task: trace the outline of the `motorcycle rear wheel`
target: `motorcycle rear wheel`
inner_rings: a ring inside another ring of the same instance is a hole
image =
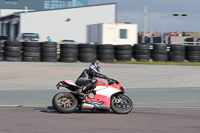
[[[121,102],[119,99],[119,95],[115,95],[111,97],[111,108],[113,112],[120,114],[127,114],[133,109],[133,105],[132,101],[128,96],[124,95],[121,96],[123,96],[123,100]],[[124,100],[126,101],[123,101]]]
[[[55,110],[61,113],[71,113],[75,111],[77,107],[78,103],[76,98],[75,98],[73,94],[66,92],[61,92],[59,93],[58,93],[54,96],[52,100],[52,104]]]

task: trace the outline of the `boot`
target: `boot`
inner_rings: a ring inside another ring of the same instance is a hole
[[[83,89],[86,87],[82,86],[81,88],[76,90],[76,93],[81,96],[85,96],[84,92],[83,94]]]

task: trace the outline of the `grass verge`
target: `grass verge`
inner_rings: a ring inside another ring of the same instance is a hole
[[[130,61],[114,61],[114,63],[121,64],[135,64],[150,65],[173,65],[188,66],[200,66],[200,62],[179,62],[181,63],[173,62],[144,62]]]

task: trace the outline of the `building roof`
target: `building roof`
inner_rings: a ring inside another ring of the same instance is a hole
[[[44,10],[30,11],[27,12],[31,13],[29,12],[34,12],[49,11],[56,10],[71,9],[79,8],[90,7],[96,6],[109,5],[113,5],[113,4],[117,5],[117,3],[106,3],[104,4],[89,5],[85,6],[73,7],[64,8],[56,9]],[[19,17],[21,13],[25,13],[25,11],[21,12],[15,12],[12,14],[0,17],[0,21],[14,18]]]
[[[28,6],[30,10],[31,9],[36,10],[49,9],[53,9],[69,7],[84,6],[88,4],[88,0],[0,0],[0,9],[24,9],[25,6]]]
[[[0,17],[0,21],[6,20],[14,18],[19,17],[19,15],[11,14],[6,16]]]

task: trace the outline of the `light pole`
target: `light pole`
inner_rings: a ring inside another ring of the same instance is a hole
[[[152,17],[152,15],[159,16],[184,16],[182,17],[187,16],[189,15],[185,13],[155,13],[147,12],[147,6],[145,6],[144,9],[144,26],[143,39],[143,43],[145,43],[145,39],[147,31],[147,19],[148,15],[150,15],[150,19],[152,19],[151,15]],[[153,43],[152,28],[152,24],[150,24],[150,29],[151,27],[150,32],[151,39],[150,37],[150,43]],[[161,38],[161,43],[164,43],[164,40],[162,35]]]
[[[145,43],[146,36],[147,28],[147,6],[145,6],[144,9],[144,28],[143,31],[144,29],[143,34],[142,42]]]

